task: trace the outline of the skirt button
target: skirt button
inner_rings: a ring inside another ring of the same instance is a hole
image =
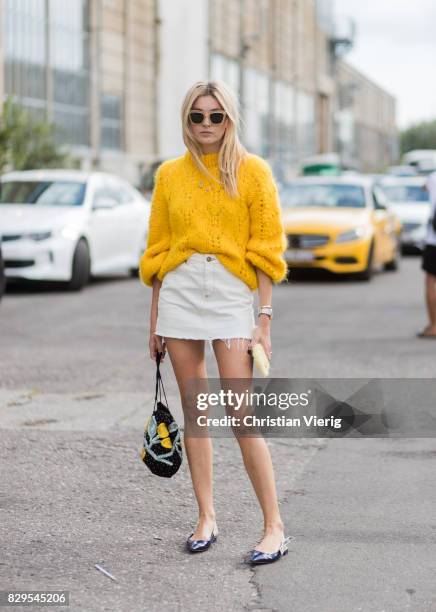
[[[206,259],[208,262],[213,260],[212,259],[212,258],[208,256]]]

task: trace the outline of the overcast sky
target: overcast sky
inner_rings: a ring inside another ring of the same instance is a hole
[[[357,30],[354,50],[344,58],[397,98],[397,118],[400,129],[421,120],[436,119],[436,0],[335,0],[336,14],[354,17]]]

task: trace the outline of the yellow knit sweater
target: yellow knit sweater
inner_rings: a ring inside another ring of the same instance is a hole
[[[140,260],[140,278],[143,285],[152,286],[154,274],[160,281],[170,271],[189,258],[194,252],[215,254],[219,261],[231,272],[241,279],[254,291],[258,285],[255,267],[263,271],[277,284],[286,277],[287,266],[282,254],[287,249],[277,189],[269,165],[261,157],[251,154],[241,164],[238,175],[238,198],[233,198],[226,194],[223,187],[198,170],[190,153],[186,151],[183,156],[162,163],[157,170],[155,186],[152,199],[147,247]],[[202,155],[204,163],[213,176],[219,178],[218,153]]]

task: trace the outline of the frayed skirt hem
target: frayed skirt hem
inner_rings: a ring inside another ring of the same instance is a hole
[[[195,337],[197,338],[180,336],[169,334],[159,334],[156,330],[155,334],[158,335],[165,341],[166,338],[170,338],[192,340],[202,340],[208,343],[212,351],[213,349],[212,341],[219,340],[223,341],[226,345],[228,349],[230,349],[232,340],[237,340],[238,351],[239,350],[244,347],[244,343],[240,340],[251,340],[252,336],[235,336],[235,335],[227,337]]]

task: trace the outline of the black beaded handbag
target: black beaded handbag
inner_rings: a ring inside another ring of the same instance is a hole
[[[178,470],[182,462],[183,457],[180,433],[178,425],[167,406],[168,402],[166,396],[159,367],[162,355],[163,354],[157,351],[156,362],[156,382],[154,406],[153,411],[145,424],[143,439],[143,445],[140,451],[140,457],[153,474],[163,477],[172,477]],[[166,404],[162,403],[162,390],[164,395]]]

